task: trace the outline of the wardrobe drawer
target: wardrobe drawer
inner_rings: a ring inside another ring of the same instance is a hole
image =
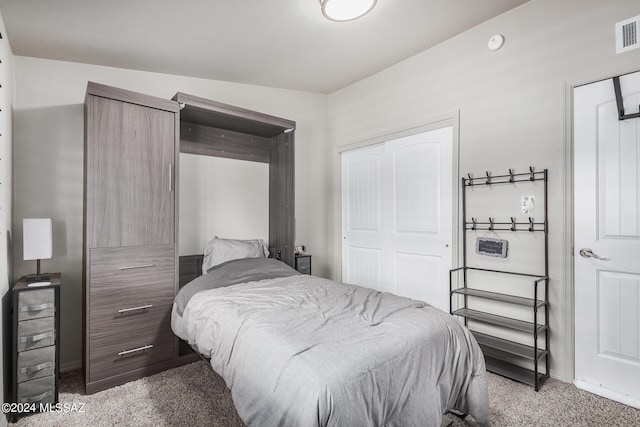
[[[55,345],[55,321],[54,317],[47,317],[47,318],[28,320],[18,322],[17,331],[17,339],[18,351],[23,351],[43,347]]]
[[[113,330],[107,334],[92,334],[89,344],[89,356],[90,364],[89,381],[95,381],[148,366],[155,363],[174,358],[176,340],[170,328],[170,318],[166,319],[152,327],[143,325],[139,325],[133,322],[129,327],[117,330]]]
[[[89,326],[91,336],[103,335],[111,333],[116,330],[121,330],[125,331],[130,328],[139,328],[147,330],[152,330],[160,325],[170,321],[171,311],[173,303],[171,296],[167,297],[163,297],[154,294],[137,296],[128,299],[121,299],[116,302],[110,301],[101,302],[102,299],[93,298],[91,306],[91,314]]]
[[[43,289],[24,292],[20,292],[18,295],[18,312],[17,316],[19,321],[38,318],[55,316],[55,296],[54,289]]]
[[[175,250],[173,245],[162,245],[158,246],[144,246],[90,249],[90,273],[91,287],[100,286],[109,286],[120,283],[134,283],[141,282],[146,283],[175,281]]]
[[[54,403],[55,397],[55,376],[51,376],[27,381],[18,384],[17,389],[17,397],[16,401],[20,403]]]
[[[52,346],[45,347],[18,353],[17,368],[17,381],[21,382],[38,378],[54,375],[55,369],[55,347]]]

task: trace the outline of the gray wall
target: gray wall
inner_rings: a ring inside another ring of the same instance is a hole
[[[0,383],[4,385],[0,390],[0,402],[4,402],[7,394],[9,382],[6,378],[10,356],[11,348],[6,343],[10,338],[11,328],[6,317],[10,296],[9,288],[13,281],[11,264],[12,254],[11,246],[12,236],[12,183],[13,179],[12,156],[13,126],[12,122],[13,108],[13,68],[14,64],[12,52],[9,44],[5,36],[0,42],[0,83],[2,87],[0,91],[0,240],[0,295],[2,299],[0,306],[0,318],[2,322],[3,337],[0,341]],[[6,34],[4,23],[0,16],[0,33]],[[7,421],[4,416],[0,416],[0,426],[6,425]]]
[[[487,170],[499,175],[514,167],[518,172],[527,171],[528,165],[549,169],[550,191],[549,195],[551,302],[551,374],[570,382],[573,378],[573,328],[571,266],[571,242],[572,224],[566,214],[571,207],[570,130],[571,85],[589,82],[640,69],[640,49],[619,55],[614,54],[614,23],[640,14],[640,3],[636,0],[533,0],[521,6],[476,27],[458,36],[329,96],[329,131],[331,167],[335,170],[339,160],[336,147],[370,139],[427,123],[451,112],[459,112],[460,173],[482,174]],[[330,245],[335,254],[332,275],[339,278],[340,230],[340,199],[333,196],[329,229]],[[503,34],[507,40],[500,51],[488,51],[487,42],[493,34]],[[339,194],[339,175],[334,173],[334,195]],[[511,265],[516,270],[524,265]],[[516,210],[519,200],[514,200]]]
[[[88,80],[169,99],[179,91],[297,121],[296,142],[296,193],[297,241],[308,246],[314,257],[314,269],[321,275],[327,271],[326,197],[325,168],[326,96],[301,92],[81,64],[17,56],[15,60],[16,66],[15,76],[16,94],[15,107],[14,234],[14,266],[16,275],[30,273],[35,267],[35,263],[22,261],[21,226],[23,217],[53,217],[53,259],[42,261],[43,271],[60,271],[64,274],[61,289],[61,369],[80,367],[82,339],[82,276],[83,162],[83,103]],[[212,189],[225,182],[211,182]]]

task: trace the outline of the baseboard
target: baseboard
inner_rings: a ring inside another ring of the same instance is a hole
[[[68,372],[80,369],[82,369],[83,365],[81,360],[77,360],[77,361],[68,362],[63,364],[61,363],[59,368],[60,372]]]
[[[574,379],[573,383],[577,387],[588,392],[601,396],[606,398],[635,408],[640,409],[640,400],[639,400],[627,395],[621,394],[603,387],[602,386],[585,381],[576,379]]]

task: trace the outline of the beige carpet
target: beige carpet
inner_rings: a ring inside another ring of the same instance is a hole
[[[241,426],[242,422],[237,416],[228,391],[222,379],[216,375],[201,361],[88,396],[83,395],[82,375],[79,371],[60,375],[60,402],[78,407],[81,402],[85,404],[82,413],[48,413],[36,414],[21,418],[15,426],[190,426]],[[571,384],[549,379],[538,394],[530,387],[490,374],[489,386],[492,426],[640,426],[640,411],[579,390]],[[476,425],[470,417],[464,420],[455,419],[452,426],[472,426]]]

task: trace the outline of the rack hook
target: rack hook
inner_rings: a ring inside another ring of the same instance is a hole
[[[535,176],[534,167],[531,166],[529,167],[530,171],[530,181],[535,181]]]
[[[492,231],[494,228],[494,219],[491,217],[489,217],[489,225],[488,230]]]
[[[509,169],[509,183],[514,183],[515,179],[514,175],[514,171],[513,169]]]
[[[474,185],[473,183],[473,179],[470,173],[466,174],[468,175],[469,186],[473,186]]]
[[[516,231],[516,219],[513,217],[511,217],[511,231]]]
[[[531,232],[535,231],[534,230],[534,219],[531,217],[529,217],[529,227],[528,231]]]
[[[472,228],[470,229],[475,230],[476,230],[477,225],[477,221],[475,217],[474,219],[472,216]]]
[[[485,185],[490,185],[491,183],[491,177],[489,172],[487,170],[486,172],[486,176],[487,178],[485,183],[487,184]]]

